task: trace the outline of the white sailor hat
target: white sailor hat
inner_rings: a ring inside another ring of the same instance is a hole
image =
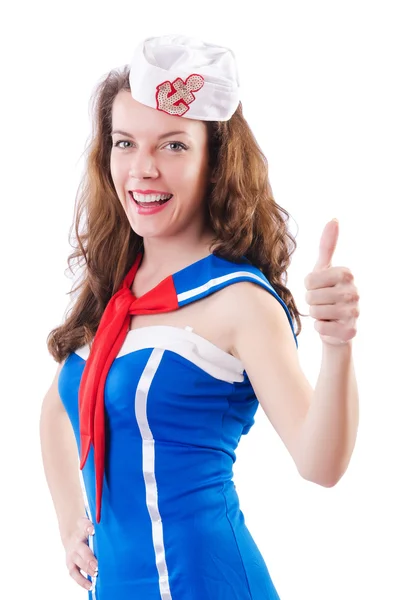
[[[140,103],[169,114],[194,119],[208,121],[228,121],[239,105],[239,84],[236,61],[232,50],[218,45],[207,43],[197,39],[181,35],[163,35],[165,36],[146,38],[136,49],[130,65],[129,79],[132,97]]]

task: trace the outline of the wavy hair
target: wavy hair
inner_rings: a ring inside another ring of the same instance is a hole
[[[107,303],[118,288],[143,245],[142,237],[133,231],[115,190],[110,171],[112,108],[115,97],[122,90],[130,90],[128,65],[121,69],[114,69],[98,84],[91,98],[92,132],[86,152],[85,170],[77,192],[72,226],[69,235],[69,242],[74,249],[67,261],[69,270],[73,273],[73,266],[82,267],[82,275],[68,294],[75,298],[62,324],[51,331],[47,338],[48,351],[60,363],[74,350],[92,341]],[[207,122],[210,164],[215,183],[209,184],[207,196],[207,217],[215,235],[211,251],[218,256],[239,263],[244,256],[264,274],[287,306],[293,319],[296,336],[301,332],[300,313],[286,284],[291,257],[296,248],[296,241],[288,230],[289,213],[275,202],[269,181],[267,161],[243,115],[241,102],[232,118],[225,122]],[[73,229],[77,243],[73,246],[72,237]]]

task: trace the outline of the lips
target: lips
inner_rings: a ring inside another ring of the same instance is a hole
[[[149,189],[147,190],[135,189],[133,190],[129,190],[130,193],[147,194],[166,195],[170,195],[169,192],[159,190],[155,190]]]
[[[151,193],[145,192],[144,194],[136,191],[128,191],[131,198],[137,205],[142,206],[150,207],[151,206],[158,206],[163,204],[167,202],[172,198],[172,194]]]

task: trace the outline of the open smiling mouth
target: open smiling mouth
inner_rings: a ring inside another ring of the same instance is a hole
[[[144,207],[159,206],[169,201],[173,196],[172,194],[164,195],[166,194],[141,194],[134,192],[129,191],[128,193],[133,201],[138,205]]]

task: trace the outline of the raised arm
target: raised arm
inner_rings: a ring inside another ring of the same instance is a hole
[[[260,404],[291,455],[301,476],[320,485],[327,487],[334,486],[342,476],[348,466],[355,443],[358,425],[358,395],[353,365],[352,342],[339,346],[323,345],[322,364],[314,391],[300,367],[296,345],[284,309],[272,295],[253,283],[245,282],[233,285],[234,301],[229,304],[237,307],[233,314],[234,352],[242,361]]]

